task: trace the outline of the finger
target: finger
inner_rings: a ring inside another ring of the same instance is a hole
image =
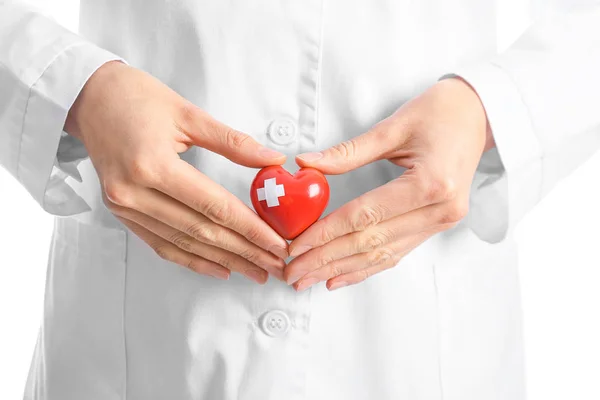
[[[327,286],[329,290],[333,290],[337,288],[360,282],[373,274],[395,266],[407,254],[432,235],[435,232],[429,231],[425,231],[402,239],[388,245],[366,253],[357,254],[338,260],[319,269],[305,276],[295,284],[296,290],[301,291],[319,282],[327,281]]]
[[[125,218],[116,217],[122,222],[135,234],[146,243],[162,258],[180,265],[201,274],[212,276],[219,279],[225,280],[229,279],[230,274],[229,270],[213,262],[196,255],[188,253],[136,223]]]
[[[264,284],[268,278],[268,272],[243,258],[225,250],[202,243],[197,241],[185,234],[165,224],[139,212],[135,212],[131,214],[136,223],[187,253],[194,254],[213,262],[229,270],[240,273],[250,279],[260,284]],[[272,268],[274,275],[278,269]]]
[[[292,260],[285,268],[284,276],[288,284],[293,283],[305,275],[337,260],[357,254],[369,252],[388,245],[408,236],[437,227],[440,231],[450,226],[454,221],[450,220],[451,216],[447,211],[448,207],[444,202],[433,205],[423,207],[383,222],[363,231],[351,233],[340,237],[322,246],[317,247]]]
[[[384,120],[365,133],[317,153],[307,153],[301,154],[296,157],[297,164],[301,167],[312,167],[321,171],[326,174],[342,174],[383,158],[389,153],[397,149],[400,142],[402,144],[404,135],[400,128],[396,127],[392,134],[390,125],[388,121]]]
[[[137,195],[136,210],[157,220],[168,225],[200,242],[227,250],[244,258],[257,265],[263,265],[282,270],[285,266],[284,259],[287,255],[281,251],[278,256],[264,250],[250,242],[243,236],[227,228],[216,224],[203,215],[159,191],[143,188],[139,188],[140,193]],[[118,214],[124,213],[126,218],[131,209],[121,208],[117,207],[110,210]]]
[[[378,273],[392,268],[398,265],[400,261],[399,259],[398,262],[394,261],[379,264],[375,266],[350,272],[343,275],[335,280],[329,281],[326,284],[327,289],[331,291],[344,287],[354,285],[361,282]]]
[[[238,164],[250,167],[258,168],[273,165],[280,165],[284,163],[286,158],[285,154],[279,152],[268,148],[260,144],[250,136],[234,129],[216,120],[203,110],[195,106],[191,105],[184,110],[186,111],[182,128],[194,144],[219,154]]]
[[[229,245],[221,246],[216,246],[206,240],[200,241],[196,239],[187,233],[162,222],[152,217],[132,209],[126,209],[117,206],[110,209],[114,214],[135,222],[154,232],[166,240],[172,243],[186,252],[193,253],[220,263],[226,262],[233,255],[241,257],[257,268],[262,271],[263,269],[278,279],[283,280],[283,269],[285,266],[285,261],[261,249],[256,248],[263,252],[265,256],[261,257],[258,253],[251,253],[250,250],[244,250],[242,254],[235,253],[225,247]],[[209,221],[203,228],[208,231],[203,234],[202,238],[215,238],[219,233],[210,232],[210,229],[224,230],[225,229]],[[252,273],[254,271],[247,271],[260,280],[262,279],[263,272]],[[212,257],[218,258],[224,256],[228,257],[220,262]],[[242,269],[246,263],[240,266]],[[238,271],[246,275],[246,272]],[[220,249],[216,253],[215,249]],[[266,261],[261,261],[264,257]]]
[[[287,258],[287,242],[282,238],[257,215],[240,200],[220,185],[211,180],[191,165],[182,160],[176,160],[169,169],[163,182],[158,184],[154,188],[185,204],[217,224],[228,228],[240,234],[254,244],[283,258]]]
[[[311,249],[322,245],[349,233],[363,231],[384,221],[422,207],[433,204],[454,199],[456,191],[451,182],[444,182],[431,178],[419,168],[406,172],[400,177],[365,194],[349,202],[324,218],[316,222],[292,242],[290,246],[290,255],[296,257]]]
[[[417,242],[407,247],[393,258],[362,270],[354,270],[338,276],[327,281],[326,286],[330,291],[343,287],[357,284],[378,273],[398,266],[402,259],[424,241],[431,235],[426,235],[417,240]]]

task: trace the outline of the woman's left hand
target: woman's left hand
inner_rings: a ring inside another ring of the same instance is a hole
[[[302,167],[313,167],[327,174],[342,174],[378,160],[385,159],[407,169],[400,177],[353,200],[314,224],[290,244],[290,253],[294,258],[283,271],[287,284],[294,284],[296,290],[301,291],[321,281],[327,281],[327,288],[331,290],[361,282],[372,275],[395,266],[405,255],[434,234],[453,227],[465,216],[468,210],[470,187],[478,164],[483,152],[494,146],[493,140],[484,109],[475,91],[459,77],[439,81],[425,92],[402,106],[394,114],[375,125],[369,132],[318,153],[308,153],[297,156],[297,163]]]

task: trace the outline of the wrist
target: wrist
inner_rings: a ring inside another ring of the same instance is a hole
[[[83,128],[84,122],[92,109],[99,106],[98,98],[98,94],[100,90],[110,87],[110,83],[114,78],[114,76],[120,72],[122,68],[127,68],[126,64],[119,61],[109,61],[96,70],[87,81],[69,110],[64,126],[63,130],[70,135],[83,141]]]
[[[481,119],[483,124],[485,124],[485,139],[483,151],[484,152],[488,151],[496,146],[494,139],[493,133],[489,122],[485,108],[476,90],[465,80],[459,76],[453,76],[448,79],[453,80],[460,82],[472,92],[477,100],[473,105],[477,113],[483,117]]]

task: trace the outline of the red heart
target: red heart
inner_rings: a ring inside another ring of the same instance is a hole
[[[325,209],[329,200],[329,185],[324,175],[318,170],[311,168],[302,168],[293,175],[280,166],[270,166],[260,170],[252,183],[250,196],[253,205],[259,216],[271,226],[279,235],[288,240],[294,239],[311,225],[318,220]]]

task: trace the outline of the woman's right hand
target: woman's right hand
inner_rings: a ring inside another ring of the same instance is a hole
[[[87,82],[69,113],[64,130],[82,141],[98,174],[102,189],[104,202],[110,211],[152,248],[161,257],[203,274],[228,279],[231,271],[236,271],[261,284],[267,282],[269,272],[281,280],[287,254],[287,243],[239,199],[180,158],[179,154],[195,145],[220,154],[238,164],[256,168],[284,163],[285,155],[262,146],[248,135],[239,132],[219,122],[150,75],[120,62],[109,62],[97,70]]]

